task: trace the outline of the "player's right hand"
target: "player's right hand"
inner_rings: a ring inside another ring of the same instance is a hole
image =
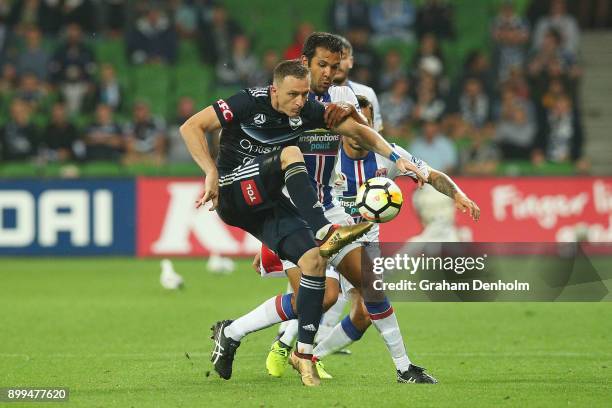
[[[253,269],[258,273],[256,274],[260,274],[260,268],[261,252],[259,250],[255,255],[252,264]]]
[[[217,174],[210,174],[206,176],[204,186],[204,191],[202,195],[196,202],[196,208],[199,208],[209,201],[213,202],[211,206],[208,211],[215,211],[218,205],[218,196],[219,182]]]

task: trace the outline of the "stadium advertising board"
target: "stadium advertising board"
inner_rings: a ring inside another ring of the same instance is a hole
[[[260,243],[250,235],[237,228],[229,227],[218,217],[216,212],[212,212],[205,208],[196,209],[195,203],[202,193],[203,183],[201,179],[138,178],[137,183],[138,244],[136,253],[140,256],[165,256],[222,254],[227,255],[245,255],[255,253],[260,247]]]
[[[492,242],[545,242],[570,241],[576,238],[599,242],[612,242],[612,178],[458,178],[457,182],[478,204],[483,212],[479,223],[472,223],[467,216],[457,213],[455,222],[459,237],[464,240]],[[195,208],[194,203],[202,191],[203,185],[202,180],[190,179],[140,178],[137,183],[138,197],[138,239],[137,252],[139,256],[194,255],[206,255],[212,253],[231,255],[250,255],[260,247],[254,238],[235,228],[227,227],[214,212]],[[391,222],[381,225],[381,241],[400,242],[408,240],[423,232],[423,226],[416,213],[411,198],[415,183],[399,179],[399,184],[405,195],[404,206],[399,216]]]
[[[481,207],[481,218],[478,223],[474,223],[466,216],[456,213],[456,227],[462,240],[485,242],[561,242],[578,240],[587,240],[593,242],[612,242],[612,178],[578,177],[535,177],[533,178],[456,178],[457,184]],[[400,242],[409,239],[424,230],[415,212],[410,199],[406,199],[401,213],[393,222],[383,225],[382,241]],[[405,193],[414,189],[413,182],[401,179],[400,186]],[[405,197],[412,196],[408,192]]]
[[[133,255],[135,246],[135,189],[133,180],[18,180],[14,181],[0,181],[0,255]]]

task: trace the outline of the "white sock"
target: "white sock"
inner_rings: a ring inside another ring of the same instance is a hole
[[[283,335],[279,339],[282,343],[288,346],[292,347],[294,342],[297,337],[298,331],[298,319],[293,319],[286,322],[286,326]]]
[[[286,321],[282,321],[279,325],[279,327],[278,334],[282,334],[285,333],[291,322],[290,320]]]
[[[313,353],[313,345],[299,342],[297,342],[297,344],[296,349],[298,353],[312,355]]]
[[[338,296],[338,300],[331,306],[327,312],[323,313],[323,317],[321,319],[321,323],[319,326],[319,331],[317,331],[317,335],[315,338],[315,344],[321,341],[329,335],[334,327],[338,322],[344,311],[344,305],[346,305],[346,301],[343,296]]]
[[[285,298],[290,294],[276,296],[267,300],[252,311],[242,316],[235,320],[223,330],[225,335],[237,341],[239,341],[249,333],[263,329],[285,320],[296,318],[291,308],[290,301],[288,306]]]
[[[395,313],[391,309],[391,313],[388,316],[380,318],[376,318],[376,315],[371,314],[372,322],[382,337],[387,347],[397,369],[401,372],[408,370],[410,363],[410,361],[408,357]]]
[[[342,328],[341,324],[339,322],[330,332],[328,336],[326,337],[320,342],[317,345],[314,349],[313,354],[317,359],[322,359],[327,356],[334,353],[336,351],[346,347],[354,342],[346,333]]]

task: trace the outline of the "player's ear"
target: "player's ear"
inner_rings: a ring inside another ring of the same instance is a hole
[[[308,62],[308,58],[304,55],[303,54],[300,58],[300,60],[302,64],[303,65],[307,67],[309,66]]]
[[[270,91],[271,95],[276,95],[277,93],[277,89],[275,84],[273,83],[270,87]]]

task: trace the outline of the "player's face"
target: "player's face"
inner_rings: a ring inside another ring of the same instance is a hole
[[[341,55],[340,53],[334,53],[322,47],[317,47],[314,55],[310,62],[309,67],[311,74],[311,81],[310,86],[313,91],[318,94],[321,94],[327,91],[330,87],[340,65]]]
[[[308,76],[301,79],[291,76],[287,76],[279,83],[275,83],[272,89],[273,93],[277,102],[277,110],[291,117],[299,115],[308,97],[309,90],[309,82],[310,78]]]
[[[333,83],[340,85],[344,84],[348,78],[349,73],[353,66],[353,56],[350,54],[348,49],[343,49],[343,52],[337,72],[333,79]]]

